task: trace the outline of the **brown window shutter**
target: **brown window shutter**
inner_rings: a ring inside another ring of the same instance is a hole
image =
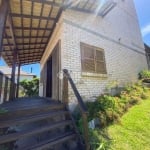
[[[94,51],[91,49],[92,48],[84,44],[81,44],[81,61],[82,71],[87,72],[95,72],[94,55]]]
[[[106,67],[104,53],[103,49],[98,48],[93,46],[91,46],[87,44],[81,43],[81,64],[82,70],[83,72],[87,72],[96,73],[104,74],[108,73],[106,71]]]
[[[95,59],[96,65],[96,73],[106,74],[107,73],[106,70],[106,66],[105,62],[104,51],[100,49],[98,50],[96,50],[96,61]]]
[[[99,61],[104,61],[104,54],[103,50],[99,49],[101,50],[96,50],[96,60]]]
[[[82,71],[86,71],[84,65],[84,46],[81,42],[81,65]]]
[[[96,64],[96,73],[106,74],[106,67],[104,62],[101,62],[97,61]]]

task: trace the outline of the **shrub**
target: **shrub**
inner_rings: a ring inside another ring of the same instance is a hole
[[[115,97],[107,95],[103,95],[96,98],[98,99],[94,102],[87,102],[87,105],[89,113],[89,121],[93,119],[94,118],[99,118],[101,127],[103,127],[109,124],[110,123],[111,123],[115,120],[119,120],[119,114],[121,114],[121,109],[119,109],[120,107],[119,102],[119,98],[117,97]]]
[[[130,99],[130,94],[125,91],[123,91],[122,93],[121,91],[120,98],[120,103],[124,103],[124,104],[128,103],[128,102]]]
[[[149,93],[149,89],[142,86],[141,82],[139,82],[135,84],[126,85],[126,86],[119,96],[102,95],[98,97],[97,98],[95,102],[87,102],[86,104],[88,108],[89,113],[88,118],[89,121],[93,120],[95,118],[99,118],[100,123],[100,127],[102,127],[104,128],[100,130],[93,129],[95,130],[90,130],[90,142],[93,150],[99,149],[100,150],[106,149],[109,145],[107,141],[109,140],[104,140],[104,138],[103,133],[100,133],[101,130],[102,132],[105,128],[103,127],[105,127],[114,122],[120,122],[120,117],[132,106],[141,102],[143,98],[144,99],[147,99],[149,96],[148,91]],[[78,120],[77,124],[79,128],[81,133],[82,133],[83,129],[82,124],[82,120],[78,115]]]
[[[145,100],[146,99],[150,96],[148,94],[143,92],[141,95],[141,99]]]
[[[99,113],[98,119],[99,117],[100,122],[100,126],[103,127],[107,125],[107,122],[106,113],[101,111]]]
[[[24,88],[25,96],[38,96],[39,90],[39,78],[34,78],[31,80],[26,80],[26,79],[20,82],[20,85]]]
[[[105,150],[109,148],[111,143],[106,131],[105,130],[101,130],[101,131],[96,129],[94,130],[89,130],[90,132],[90,140],[91,150]]]
[[[139,75],[139,79],[150,79],[150,71],[148,70],[144,70],[140,72]]]
[[[129,100],[129,104],[131,104],[131,106],[137,104],[142,100],[141,97],[137,96],[131,96],[131,99]]]
[[[95,102],[88,102],[87,105],[89,113],[88,119],[89,121],[95,118],[99,118],[101,126],[102,127],[114,122],[115,121],[119,121],[120,117],[121,116],[133,105],[140,103],[142,99],[147,99],[149,95],[147,93],[148,89],[143,87],[140,81],[139,83],[128,85],[127,85],[118,97],[116,96],[104,95],[98,96]]]

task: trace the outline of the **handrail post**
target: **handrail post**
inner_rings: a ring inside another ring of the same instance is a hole
[[[9,92],[10,88],[11,87],[9,87],[11,83],[12,82],[10,78],[5,75],[1,72],[0,73],[0,102],[2,102],[2,103],[7,101],[8,99],[9,101],[8,95],[10,95],[10,90]]]
[[[67,106],[68,104],[68,80],[66,75],[64,73],[63,76],[63,95],[62,99],[64,104]]]
[[[65,102],[64,103],[68,105],[68,80],[71,86],[78,101],[79,106],[81,113],[83,121],[83,127],[84,129],[83,134],[85,142],[86,150],[90,150],[89,138],[88,131],[88,123],[87,116],[88,112],[86,107],[81,96],[78,91],[75,84],[74,83],[67,69],[63,69],[64,78],[63,79],[63,100],[65,100]]]
[[[83,124],[83,128],[84,132],[83,130],[84,137],[86,148],[86,150],[90,150],[89,139],[88,131],[89,133],[88,128],[88,124],[87,117],[87,113],[82,113]]]

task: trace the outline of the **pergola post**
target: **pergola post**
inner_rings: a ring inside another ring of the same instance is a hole
[[[3,41],[1,40],[3,40],[3,36],[5,25],[8,12],[8,6],[9,0],[3,0],[1,1],[0,10],[0,57],[1,55],[2,49],[2,45]]]
[[[13,60],[12,69],[11,78],[10,91],[9,100],[13,100],[14,99],[16,95],[15,92],[15,87],[16,89],[15,84],[15,75],[16,65],[17,55],[17,51],[15,48],[13,55]]]
[[[16,96],[18,99],[19,95],[19,88],[20,76],[20,66],[22,65],[18,64],[18,70],[17,83]]]

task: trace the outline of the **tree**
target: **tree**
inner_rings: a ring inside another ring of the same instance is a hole
[[[28,80],[26,79],[20,82],[20,84],[24,89],[25,95],[28,96],[38,96],[39,90],[39,78],[33,78],[32,80]]]

